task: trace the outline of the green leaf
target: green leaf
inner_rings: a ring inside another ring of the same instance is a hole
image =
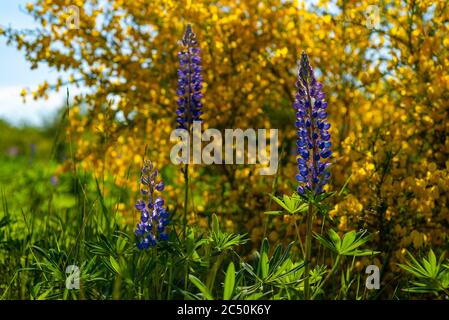
[[[262,241],[261,249],[261,253],[266,252],[264,253],[268,254],[269,248],[269,243],[267,238],[263,238],[265,239]]]
[[[43,293],[37,297],[37,300],[46,300],[47,296],[50,294],[53,289],[54,288],[50,288],[48,289]]]
[[[436,277],[437,265],[437,260],[435,255],[432,249],[431,248],[428,255],[429,259],[429,262],[431,266],[431,271]]]
[[[293,212],[294,208],[294,202],[289,196],[285,195],[283,195],[283,201],[288,209],[289,212]]]
[[[308,204],[304,202],[304,200],[296,194],[293,194],[290,198],[287,194],[282,196],[282,200],[274,195],[270,194],[270,197],[279,205],[286,211],[291,214],[295,214],[301,212],[305,212],[308,208]]]
[[[413,286],[402,290],[414,293],[437,293],[449,289],[449,273],[445,266],[441,264],[445,255],[443,253],[438,260],[438,262],[433,250],[430,250],[426,258],[422,257],[419,262],[409,251],[407,254],[409,259],[404,266],[404,264],[398,264],[400,268],[411,274],[416,279],[412,282]]]
[[[219,234],[220,232],[219,226],[219,222],[218,218],[216,214],[213,214],[212,217],[212,232],[216,233],[214,234]]]
[[[343,236],[342,244],[341,242],[341,247],[343,250],[347,250],[345,249],[348,248],[352,245],[356,238],[356,233],[355,231],[351,231],[347,233]]]
[[[110,256],[109,259],[110,262],[112,267],[117,274],[120,274],[121,273],[121,269],[119,263],[113,258],[115,257]]]
[[[338,193],[338,197],[339,196],[343,193],[347,186],[352,176],[352,172],[346,180],[344,184]]]
[[[268,276],[269,266],[269,261],[267,253],[263,252],[261,255],[261,275],[262,279],[264,279]]]
[[[370,235],[367,235],[365,230],[357,232],[353,231],[347,232],[343,237],[342,241],[338,234],[334,230],[330,229],[328,233],[327,239],[317,234],[314,234],[315,238],[325,247],[335,253],[339,255],[348,256],[361,256],[374,255],[380,252],[369,250],[362,250],[357,248],[364,244],[371,239]]]
[[[337,250],[340,251],[341,245],[341,240],[338,234],[332,229],[331,228],[328,232],[330,239]]]
[[[282,254],[282,247],[279,243],[275,248],[270,261],[270,267],[274,267],[272,268],[275,269],[278,267],[277,263],[278,264]]]
[[[291,212],[294,214],[301,212],[306,212],[308,210],[309,204],[307,203],[302,203],[300,206],[293,210],[295,211]]]
[[[264,214],[271,215],[282,215],[284,214],[283,211],[267,211],[265,212],[264,213]]]
[[[200,282],[202,281],[196,277],[192,275],[189,275],[189,279],[200,291],[203,295],[204,299],[209,300],[213,300],[213,298],[211,294],[204,283]]]
[[[262,292],[257,292],[255,293],[254,293],[246,297],[245,296],[245,300],[260,300],[264,295],[264,293]]]
[[[289,208],[282,200],[271,194],[270,195],[270,196],[274,201],[288,212],[290,212]]]
[[[225,278],[223,299],[226,300],[230,300],[231,297],[233,293],[235,284],[235,268],[233,263],[231,262],[228,267],[227,270]]]
[[[273,255],[272,261],[274,261],[273,268],[271,269],[275,270],[289,258],[289,254],[292,246],[294,243],[295,242],[291,242],[287,247],[285,251],[279,259],[277,259],[277,253],[276,249],[275,252]],[[282,246],[278,245],[279,251],[281,251],[281,247]]]
[[[356,250],[349,252],[351,253],[346,255],[355,256],[368,256],[375,255],[380,253],[380,251],[374,251],[369,249],[366,249],[362,250]]]
[[[332,251],[333,252],[338,254],[338,252],[332,242],[327,240],[327,239],[318,234],[314,233],[314,236],[320,243],[322,245],[326,248]]]

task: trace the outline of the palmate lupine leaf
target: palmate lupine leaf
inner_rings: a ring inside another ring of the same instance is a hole
[[[419,262],[410,252],[407,252],[409,259],[405,264],[398,264],[398,266],[416,278],[416,279],[411,282],[413,286],[403,289],[405,292],[422,293],[437,293],[443,291],[447,293],[449,286],[449,265],[443,264],[444,252],[437,261],[437,259],[432,249],[428,253],[428,258],[423,257]]]
[[[259,290],[265,286],[282,287],[286,285],[288,281],[286,279],[295,273],[296,277],[292,284],[296,284],[304,280],[299,275],[299,271],[304,268],[304,262],[293,263],[290,257],[290,252],[293,242],[289,244],[287,248],[283,252],[281,245],[278,245],[271,256],[269,254],[269,244],[267,239],[265,238],[262,243],[260,251],[256,253],[255,267],[247,263],[243,262],[242,267],[250,276],[255,283],[245,289],[252,293]]]
[[[291,197],[286,195],[283,195],[282,199],[279,198],[274,195],[270,194],[270,197],[280,206],[288,213],[292,215],[299,213],[306,212],[308,208],[308,204],[297,194],[293,194]],[[282,211],[268,211],[264,213],[266,214],[275,215],[280,215],[285,213]]]
[[[366,230],[358,231],[351,231],[345,234],[341,240],[340,236],[333,230],[331,228],[328,232],[327,237],[324,237],[318,234],[314,234],[315,238],[325,247],[338,255],[345,256],[362,256],[373,255],[379,253],[379,252],[366,249],[357,249],[371,239],[371,235],[368,235]]]
[[[237,245],[246,243],[247,239],[245,238],[245,234],[242,235],[224,232],[220,229],[219,224],[218,217],[213,213],[212,218],[211,232],[209,236],[209,240],[216,250],[219,251],[228,250]]]

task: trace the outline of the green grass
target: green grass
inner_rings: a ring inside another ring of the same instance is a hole
[[[188,226],[186,238],[182,233],[181,217],[169,206],[172,218],[169,242],[159,242],[155,248],[140,252],[136,247],[133,233],[134,225],[125,224],[116,210],[116,203],[130,203],[129,191],[113,185],[111,179],[95,178],[87,171],[67,172],[59,176],[56,184],[52,182],[52,177],[66,150],[57,125],[45,129],[27,128],[14,128],[1,121],[0,126],[7,134],[0,144],[0,299],[239,299],[304,299],[304,261],[299,251],[290,249],[301,246],[295,241],[285,248],[280,245],[270,246],[267,240],[262,241],[260,250],[249,255],[243,247],[248,241],[246,236],[225,232],[220,228],[218,216],[209,215],[210,228],[202,231],[195,226]],[[356,256],[375,254],[370,250],[358,250],[370,238],[361,233],[348,233],[341,238],[330,231],[331,238],[317,237],[328,257],[332,257],[333,265],[316,264],[310,273],[311,297],[319,299],[362,299],[377,298],[378,292],[364,289],[364,274],[353,269]],[[434,267],[430,264],[429,270],[442,269],[436,277],[434,273],[420,274],[411,284],[419,287],[419,292],[431,293],[440,298],[438,292],[447,292],[447,272],[449,262]],[[297,211],[289,206],[308,207],[297,198],[284,197],[275,199],[283,211],[272,211],[271,215]],[[74,275],[65,271],[73,264],[80,270],[80,289],[67,289],[66,282]],[[390,298],[409,298],[410,290],[404,295],[397,289]],[[422,269],[414,259],[406,270]],[[138,214],[133,208],[129,208],[129,214]],[[102,194],[105,187],[108,191],[107,198]],[[427,268],[430,262],[423,260],[422,264]],[[30,140],[36,141],[32,151]],[[344,244],[348,250],[340,250]]]

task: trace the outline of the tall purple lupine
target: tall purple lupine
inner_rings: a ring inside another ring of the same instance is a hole
[[[176,112],[177,116],[178,129],[185,129],[190,131],[193,121],[201,121],[202,107],[201,99],[202,97],[202,84],[201,65],[200,50],[197,42],[195,33],[192,30],[191,25],[187,25],[185,33],[181,42],[183,49],[178,54],[180,66],[178,72],[178,87],[177,91],[178,99],[178,108]]]
[[[169,215],[164,207],[164,200],[159,196],[156,197],[155,192],[162,192],[164,188],[164,184],[163,181],[156,182],[158,175],[158,171],[152,167],[153,165],[150,160],[146,160],[141,171],[141,185],[142,183],[141,193],[147,200],[139,200],[134,207],[141,213],[140,221],[136,228],[135,233],[137,240],[137,247],[142,250],[155,246],[158,240],[165,241],[169,239],[165,229],[169,222]]]
[[[183,48],[178,54],[180,65],[178,72],[178,84],[177,93],[178,97],[176,114],[177,116],[176,120],[178,124],[177,129],[184,129],[190,134],[192,126],[195,121],[201,121],[202,107],[201,98],[202,100],[202,70],[201,65],[200,50],[197,43],[196,36],[192,29],[190,23],[187,27],[183,37],[180,42]],[[186,235],[186,231],[188,206],[188,163],[186,162],[182,171],[184,175],[185,185],[183,233]]]
[[[298,164],[299,173],[296,177],[300,184],[297,189],[298,193],[303,194],[310,192],[314,194],[321,194],[330,177],[330,173],[327,169],[330,164],[328,159],[332,154],[330,148],[331,144],[329,131],[330,123],[326,120],[328,115],[326,109],[328,104],[324,101],[325,95],[322,91],[322,84],[316,81],[312,67],[311,68],[307,54],[303,52],[300,59],[298,71],[298,79],[296,83],[297,91],[296,98],[293,106],[296,111],[297,142]]]

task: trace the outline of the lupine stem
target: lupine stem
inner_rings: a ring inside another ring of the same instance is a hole
[[[192,26],[188,24],[181,42],[183,49],[178,54],[180,61],[180,68],[178,71],[178,108],[176,112],[177,116],[178,129],[183,129],[187,131],[189,139],[192,137],[192,126],[195,121],[201,121],[201,110],[202,106],[201,101],[202,95],[201,91],[202,87],[201,66],[200,64],[201,60],[199,55],[200,51],[196,40],[196,36],[192,30]],[[183,228],[184,240],[186,239],[187,227],[188,203],[189,188],[188,157],[184,165],[183,172],[185,185]]]
[[[184,205],[184,211],[183,224],[183,228],[184,242],[186,239],[186,235],[187,237],[186,230],[187,224],[188,204],[188,192],[189,182],[188,167],[188,163],[186,163],[184,167],[184,176],[185,186]]]
[[[304,294],[304,298],[305,300],[309,300],[310,296],[310,270],[311,248],[312,233],[313,219],[313,207],[310,203],[309,206],[306,221],[306,228],[305,257],[304,261],[305,265],[305,271]]]
[[[299,229],[296,219],[295,219],[294,223],[297,235],[298,240],[300,247],[302,255],[305,256],[305,252],[303,244],[299,230]]]
[[[213,266],[211,270],[208,275],[206,282],[206,287],[212,292],[214,282],[215,282],[216,275],[218,271],[218,270],[222,263],[224,258],[224,253],[222,252],[218,257]]]

